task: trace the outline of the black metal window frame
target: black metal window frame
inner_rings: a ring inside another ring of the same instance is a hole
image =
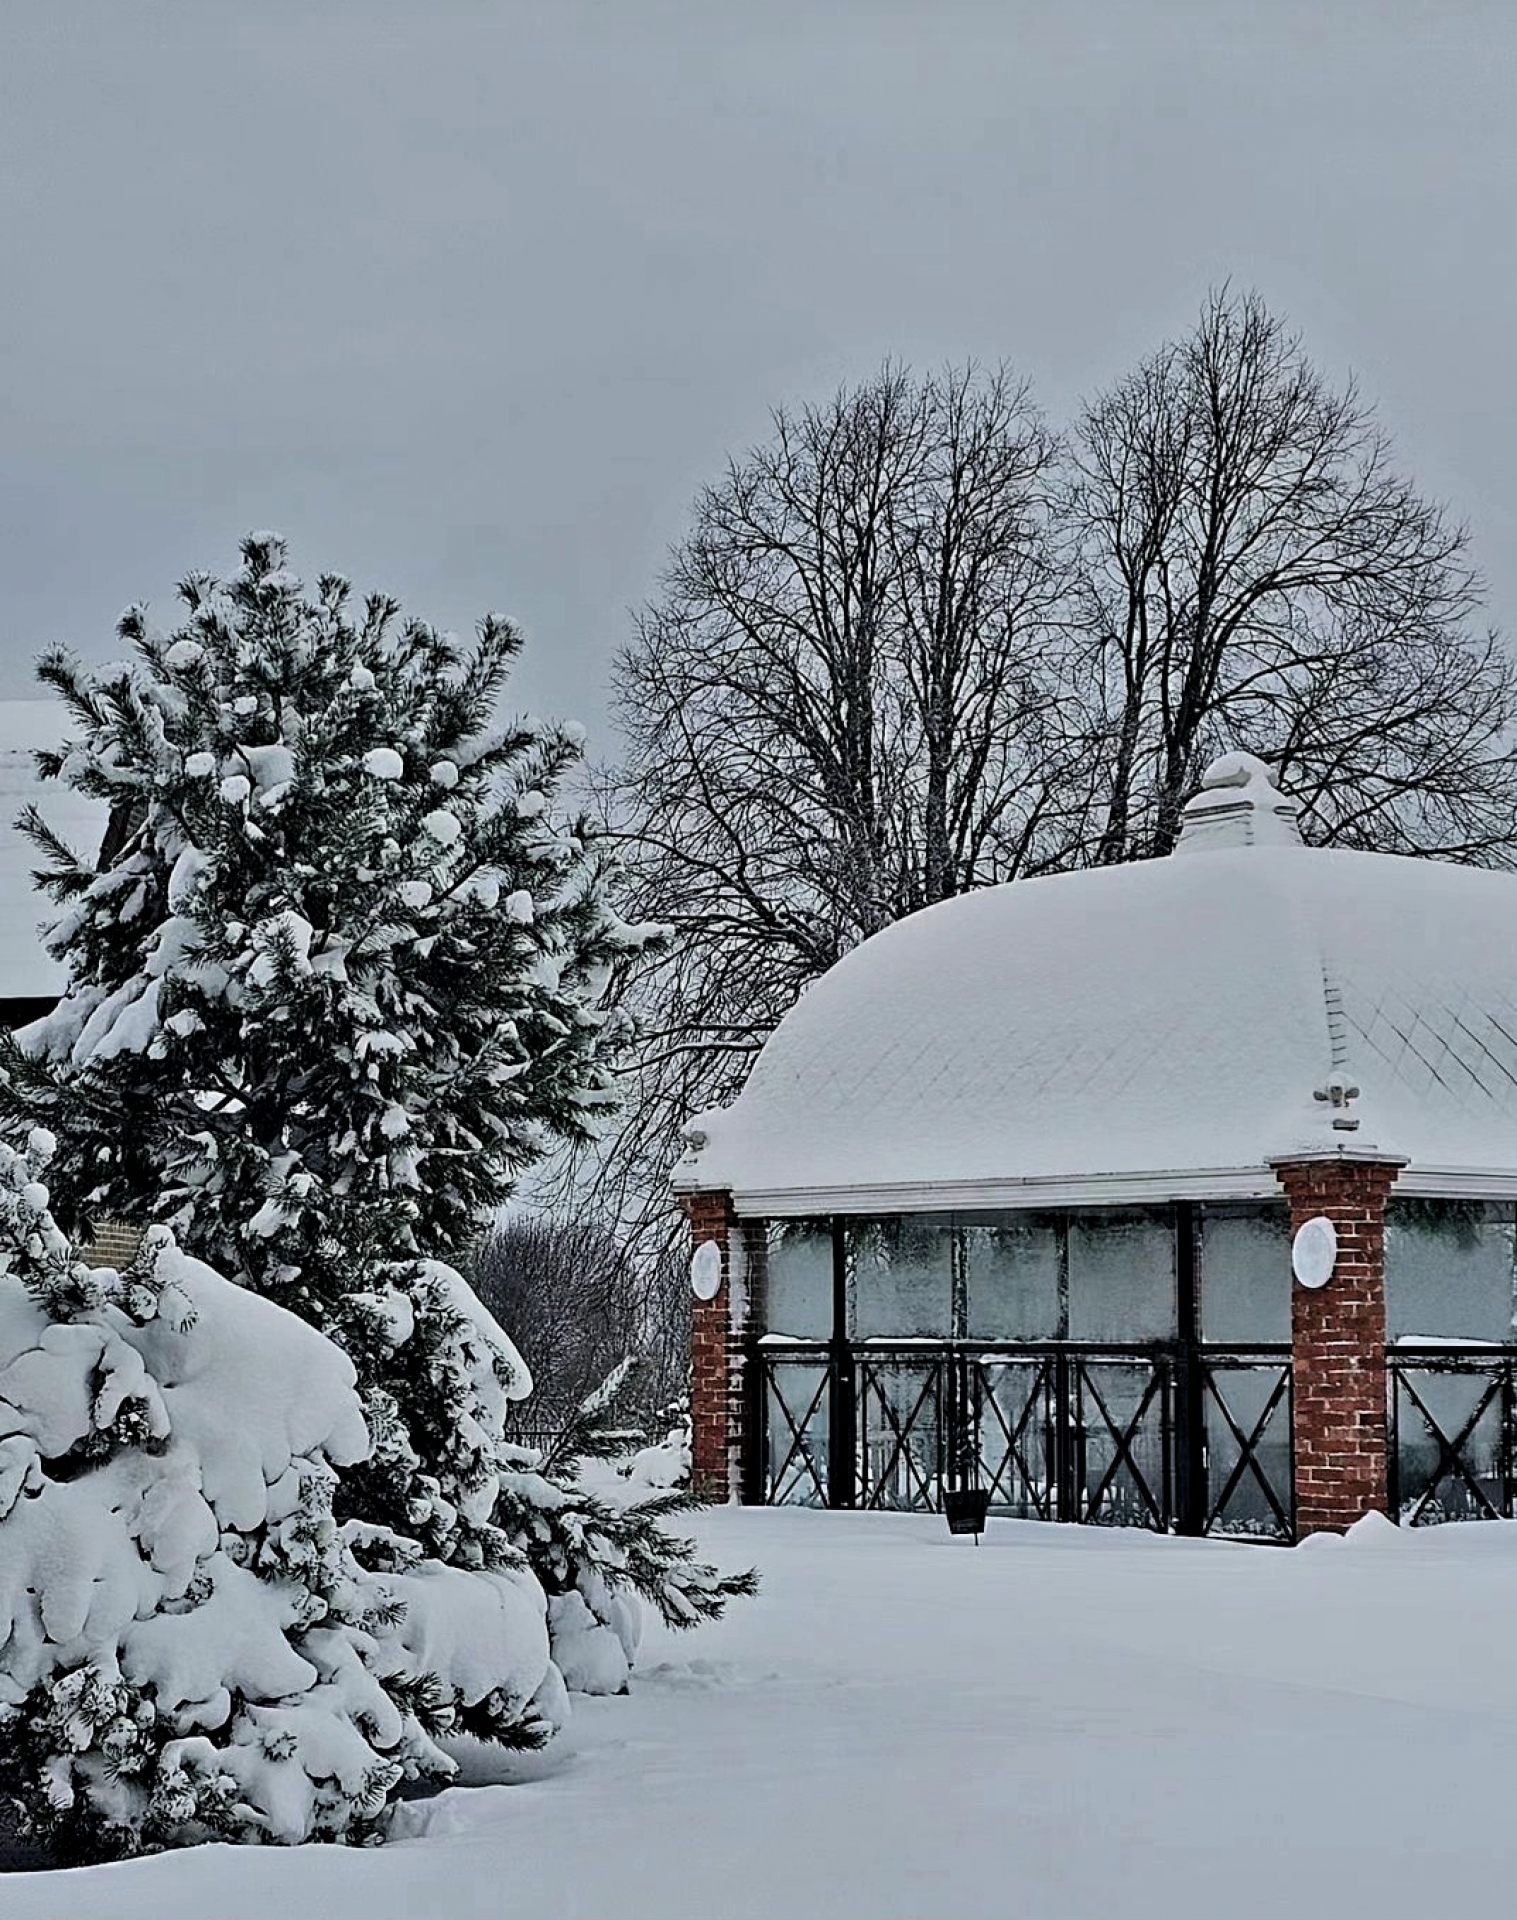
[[[1148,1526],[1194,1534],[1230,1530],[1230,1506],[1241,1491],[1264,1515],[1247,1523],[1254,1537],[1287,1540],[1294,1535],[1294,1486],[1289,1444],[1291,1365],[1289,1345],[1238,1347],[1205,1344],[1200,1337],[1201,1205],[1172,1203],[1176,1315],[1173,1338],[1145,1343],[980,1340],[968,1335],[963,1237],[955,1230],[952,1257],[952,1331],[948,1339],[850,1339],[850,1215],[831,1218],[831,1338],[810,1342],[779,1336],[754,1338],[748,1488],[760,1501],[782,1497],[787,1474],[800,1473],[807,1497],[833,1507],[940,1504],[943,1489],[962,1483],[969,1461],[989,1476],[992,1503],[1047,1518],[1101,1521],[1119,1488]],[[983,1369],[1030,1366],[1028,1392],[1008,1421]],[[1262,1408],[1240,1413],[1225,1391],[1229,1374],[1272,1371]],[[1119,1414],[1100,1369],[1147,1369],[1136,1406]],[[793,1409],[778,1388],[778,1367],[825,1369],[825,1379],[805,1394],[807,1407]],[[1261,1444],[1286,1434],[1284,1485],[1264,1469]],[[1141,1436],[1155,1450],[1146,1427],[1157,1416],[1157,1471],[1143,1471],[1136,1456]],[[885,1381],[915,1367],[917,1388],[900,1405]],[[825,1402],[825,1460],[818,1463],[809,1434]],[[986,1416],[1006,1443],[985,1466]],[[1231,1457],[1225,1471],[1211,1473],[1209,1440]],[[1067,1301],[1067,1231],[1061,1257],[1060,1301]],[[778,1463],[769,1450],[774,1435],[782,1442]],[[1099,1463],[1090,1479],[1092,1449]]]
[[[1242,1533],[1284,1541],[1294,1537],[1290,1347],[1209,1344],[1200,1338],[1200,1207],[1178,1202],[1174,1209],[1177,1323],[1175,1339],[1145,1344],[976,1340],[963,1333],[965,1292],[962,1249],[956,1253],[953,1280],[955,1335],[946,1339],[849,1339],[849,1275],[845,1218],[832,1220],[832,1338],[816,1342],[754,1335],[751,1349],[748,1496],[764,1502],[799,1495],[818,1505],[930,1508],[971,1473],[985,1483],[992,1509],[1090,1523],[1105,1519],[1118,1481],[1142,1524],[1193,1534]],[[1517,1343],[1390,1345],[1385,1352],[1390,1511],[1402,1524],[1421,1526],[1460,1517],[1517,1518]],[[1113,1407],[1099,1369],[1123,1365],[1148,1371],[1136,1403]],[[1134,1453],[1146,1423],[1156,1416],[1161,1436],[1157,1471],[1145,1470]],[[1454,1416],[1437,1404],[1440,1376],[1472,1383]],[[804,1406],[780,1391],[780,1371],[789,1362]],[[1004,1397],[995,1390],[996,1372],[1020,1375],[1016,1392]],[[913,1387],[899,1398],[900,1376],[914,1369]],[[1247,1394],[1234,1384],[1242,1374],[1254,1377]],[[1235,1502],[1251,1510],[1240,1522]]]
[[[1460,1343],[1445,1346],[1396,1344],[1386,1350],[1390,1511],[1402,1525],[1433,1525],[1449,1518],[1446,1495],[1480,1518],[1517,1518],[1517,1345]],[[1433,1408],[1428,1378],[1466,1378],[1476,1385],[1471,1403],[1451,1422]],[[1487,1415],[1495,1413],[1495,1447],[1488,1462],[1474,1452],[1474,1442]],[[1431,1473],[1414,1466],[1417,1440],[1431,1444],[1434,1457]]]
[[[1201,1404],[1191,1428],[1199,1429],[1206,1451],[1195,1486],[1196,1523],[1191,1529],[1203,1535],[1239,1533],[1287,1544],[1295,1539],[1295,1506],[1292,1390],[1293,1381],[1292,1351],[1287,1345],[1262,1345],[1251,1347],[1200,1346],[1194,1358]],[[1224,1390],[1224,1376],[1238,1373],[1264,1375],[1264,1400],[1258,1412],[1240,1411]],[[1260,1496],[1270,1519],[1252,1520],[1245,1525],[1229,1523],[1229,1511],[1236,1496],[1251,1490]],[[1284,1484],[1270,1476],[1263,1463],[1263,1443],[1276,1434],[1284,1436]],[[1220,1426],[1217,1438],[1230,1440],[1237,1453],[1226,1472],[1214,1471],[1211,1444],[1213,1415]]]
[[[1172,1344],[971,1342],[879,1340],[846,1344],[757,1339],[751,1354],[766,1420],[755,1438],[762,1463],[756,1496],[765,1503],[798,1496],[808,1504],[913,1511],[940,1511],[944,1492],[972,1483],[986,1487],[992,1511],[1087,1524],[1135,1523],[1156,1530],[1288,1541],[1294,1533],[1294,1489],[1288,1482],[1291,1367],[1288,1347],[1208,1348],[1191,1357]],[[1227,1375],[1243,1371],[1266,1374],[1262,1409],[1241,1415],[1227,1395]],[[1284,1432],[1287,1484],[1271,1478],[1262,1460],[1261,1441]],[[1264,1516],[1235,1526],[1229,1510],[1239,1489],[1253,1489]],[[1225,1471],[1210,1472],[1205,1433],[1227,1439],[1230,1458]],[[1185,1461],[1191,1424],[1204,1425],[1198,1460]],[[1023,1376],[1010,1397],[997,1389],[1014,1372]],[[798,1385],[794,1405],[784,1393],[786,1371]],[[825,1430],[819,1437],[813,1422],[825,1406]]]

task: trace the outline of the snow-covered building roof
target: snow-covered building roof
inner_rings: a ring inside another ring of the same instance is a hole
[[[1432,861],[1304,847],[1290,802],[1251,755],[1230,754],[1211,767],[1168,858],[1018,882],[954,898],[915,914],[862,944],[808,990],[766,1043],[737,1102],[692,1124],[676,1184],[683,1190],[731,1189],[738,1211],[754,1216],[993,1207],[1276,1194],[1269,1161],[1306,1146],[1407,1157],[1398,1192],[1517,1195],[1517,876]]]
[[[41,863],[38,852],[14,825],[17,818],[32,802],[67,843],[81,851],[97,850],[105,828],[105,809],[56,782],[41,782],[32,756],[37,749],[56,746],[68,735],[67,716],[56,700],[0,701],[0,1001],[29,1000],[56,995],[62,989],[63,973],[41,946],[40,928],[51,915],[51,903],[33,888],[31,874]]]

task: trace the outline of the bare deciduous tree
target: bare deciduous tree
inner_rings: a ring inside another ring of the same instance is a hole
[[[1396,473],[1386,438],[1352,386],[1336,392],[1256,295],[1223,290],[1207,301],[1196,327],[1087,405],[1061,448],[1007,375],[915,379],[894,368],[822,407],[775,415],[775,436],[698,497],[693,524],[620,666],[621,711],[631,750],[602,798],[628,845],[638,914],[674,922],[673,943],[633,969],[628,993],[644,1024],[641,1064],[618,1143],[601,1164],[602,1200],[632,1224],[659,1214],[683,1121],[735,1094],[757,1049],[805,985],[882,925],[948,895],[1029,874],[1166,853],[1207,759],[1236,744],[1265,756],[1305,806],[1308,834],[1337,844],[1505,863],[1517,853],[1517,678],[1496,638],[1469,630],[1479,599],[1465,532]]]
[[[1320,841],[1479,860],[1510,858],[1517,801],[1510,728],[1517,701],[1511,664],[1493,638],[1465,632],[1479,599],[1464,532],[1395,472],[1386,438],[1352,386],[1335,393],[1257,294],[1214,294],[1191,335],[1160,350],[1085,409],[1074,438],[1060,516],[1081,557],[1071,622],[1085,639],[1098,802],[1087,857],[1106,863],[1168,852],[1205,761],[1236,742],[1268,758],[1306,807],[1308,831]]]
[[[737,1088],[757,1048],[802,988],[860,940],[905,914],[962,890],[1065,864],[1077,855],[1081,810],[1071,805],[1068,694],[1059,681],[1057,632],[1047,617],[1063,588],[1044,501],[1058,448],[1014,379],[967,369],[923,380],[890,368],[823,406],[774,415],[774,436],[699,495],[691,532],[673,553],[663,590],[618,664],[618,696],[631,753],[609,785],[607,808],[633,845],[634,911],[673,924],[676,939],[661,963],[638,970],[633,996],[645,1024],[642,1070],[618,1156],[622,1167],[665,1166],[679,1121]]]
[[[638,1252],[609,1223],[583,1218],[571,1220],[523,1212],[506,1216],[475,1250],[471,1279],[482,1300],[517,1345],[533,1375],[534,1393],[517,1411],[533,1433],[561,1427],[624,1358],[635,1356],[644,1363],[638,1387],[649,1411],[665,1404],[684,1392],[690,1293],[683,1260]]]

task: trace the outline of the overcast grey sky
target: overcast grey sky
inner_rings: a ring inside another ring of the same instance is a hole
[[[0,47],[0,695],[25,694],[36,649],[55,639],[106,658],[119,608],[145,594],[167,615],[171,583],[190,566],[226,567],[247,527],[280,527],[307,575],[332,567],[456,628],[493,606],[528,626],[520,702],[584,719],[607,750],[606,668],[703,478],[764,433],[771,405],[823,394],[892,355],[923,365],[972,356],[1015,363],[1054,418],[1193,317],[1206,288],[1227,276],[1258,287],[1335,375],[1353,369],[1379,405],[1407,469],[1470,521],[1496,624],[1517,629],[1517,217],[1517,6],[1131,0],[808,0],[564,0],[534,5],[503,0],[11,0]]]

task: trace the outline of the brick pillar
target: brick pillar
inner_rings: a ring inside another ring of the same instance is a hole
[[[1345,1529],[1369,1511],[1388,1511],[1387,1401],[1384,1224],[1386,1199],[1405,1161],[1375,1152],[1355,1157],[1351,1150],[1320,1158],[1292,1157],[1271,1163],[1291,1206],[1292,1234],[1308,1219],[1324,1216],[1335,1226],[1339,1250],[1332,1278],[1320,1289],[1304,1288],[1292,1279],[1293,1429],[1297,1539],[1318,1531]]]
[[[691,1413],[692,1417],[692,1484],[695,1491],[707,1499],[726,1500],[731,1494],[744,1434],[740,1340],[743,1329],[732,1309],[732,1261],[737,1232],[730,1193],[716,1191],[688,1194],[682,1202],[690,1224],[692,1249],[713,1241],[721,1252],[721,1286],[713,1299],[692,1301]]]

